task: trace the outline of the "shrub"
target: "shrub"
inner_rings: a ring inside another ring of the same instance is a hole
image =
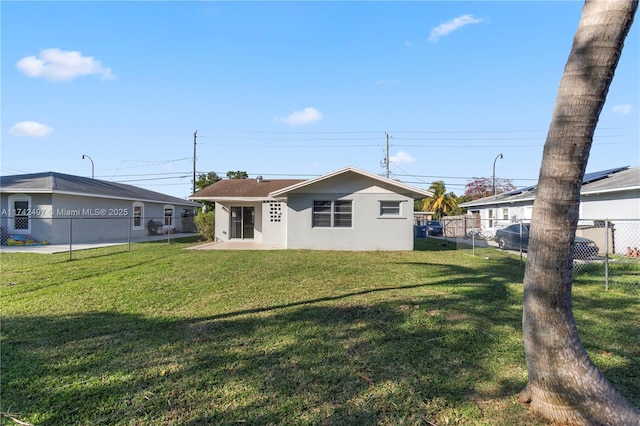
[[[205,213],[199,213],[195,216],[194,221],[200,235],[204,236],[208,240],[215,240],[215,216],[214,212],[207,212]]]

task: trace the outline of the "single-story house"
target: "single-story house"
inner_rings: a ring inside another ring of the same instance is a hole
[[[627,166],[585,174],[581,188],[580,213],[579,227],[602,226],[605,220],[609,220],[617,231],[616,236],[617,242],[615,251],[621,253],[629,246],[633,247],[640,246],[640,167],[631,168]],[[516,190],[463,203],[459,206],[468,208],[468,213],[479,216],[484,227],[493,230],[505,227],[514,222],[522,220],[527,221],[531,220],[537,185]]]
[[[399,181],[390,179],[351,167],[347,167],[309,180],[281,179],[227,179],[221,180],[191,195],[189,199],[215,202],[216,229],[215,234],[216,241],[250,240],[256,243],[275,248],[332,250],[413,250],[413,200],[431,196],[432,192],[411,187]]]
[[[67,244],[71,233],[73,243],[86,243],[115,241],[129,238],[140,239],[150,234],[181,232],[195,232],[193,220],[197,203],[130,185],[54,172],[44,172],[0,177],[0,224],[3,244],[29,241],[33,243]]]

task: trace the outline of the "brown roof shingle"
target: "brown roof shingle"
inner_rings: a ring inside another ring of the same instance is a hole
[[[264,179],[260,181],[253,179],[223,179],[193,194],[189,198],[193,200],[213,198],[240,197],[263,198],[268,198],[269,193],[306,181],[303,179]]]

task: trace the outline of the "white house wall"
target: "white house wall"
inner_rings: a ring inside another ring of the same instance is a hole
[[[181,229],[182,211],[185,206],[161,203],[143,202],[143,214],[141,218],[141,227],[134,229],[132,220],[134,201],[96,197],[78,196],[62,194],[53,194],[52,207],[54,214],[53,240],[67,242],[69,234],[69,218],[73,219],[72,224],[73,241],[77,243],[103,241],[110,241],[127,240],[130,235],[132,239],[140,238],[148,235],[147,225],[150,220],[163,223],[163,227],[168,229],[170,226],[164,226],[164,212],[165,206],[173,206],[172,228]]]
[[[625,254],[628,247],[638,247],[640,244],[640,190],[632,190],[623,192],[592,194],[585,194],[581,196],[581,204],[580,209],[581,223],[592,224],[594,220],[610,220],[611,225],[614,233],[613,240],[613,249],[615,254]]]
[[[640,219],[640,189],[631,191],[595,194],[591,195],[587,194],[581,196],[581,218],[588,219],[597,219],[601,220],[608,219]]]
[[[286,234],[287,208],[286,203],[274,200],[272,201],[264,201],[262,204],[262,210],[261,214],[262,218],[262,243],[266,245],[277,247],[286,247]]]
[[[215,205],[215,237],[216,241],[228,241],[230,237],[229,235],[230,223],[230,210],[227,205],[216,202]]]
[[[413,198],[390,192],[374,192],[368,189],[354,193],[322,193],[318,191],[311,193],[290,193],[288,197],[287,209],[287,247],[294,249],[351,250],[413,250]],[[352,200],[352,228],[336,228],[312,227],[312,208],[314,200]],[[396,217],[380,217],[380,201],[401,201],[401,214]],[[348,183],[343,189],[350,189]],[[314,190],[320,189],[314,186]]]
[[[484,206],[480,208],[469,209],[470,212],[478,212],[482,221],[482,226],[485,228],[499,229],[508,226],[517,221],[530,221],[532,216],[532,202],[525,202],[523,203],[501,204],[494,206]],[[507,209],[507,218],[504,217],[504,209]],[[490,213],[493,209],[493,218],[490,217]],[[491,221],[491,226],[489,225]]]

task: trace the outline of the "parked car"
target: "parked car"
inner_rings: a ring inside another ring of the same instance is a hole
[[[526,252],[529,240],[529,224],[514,224],[505,228],[496,230],[495,239],[501,249],[513,249],[518,250],[521,248]],[[574,258],[590,258],[598,255],[599,249],[595,242],[589,239],[581,237],[575,237],[574,244]]]
[[[443,234],[443,228],[441,222],[433,220],[428,220],[426,223],[426,230],[427,236],[442,236]]]

